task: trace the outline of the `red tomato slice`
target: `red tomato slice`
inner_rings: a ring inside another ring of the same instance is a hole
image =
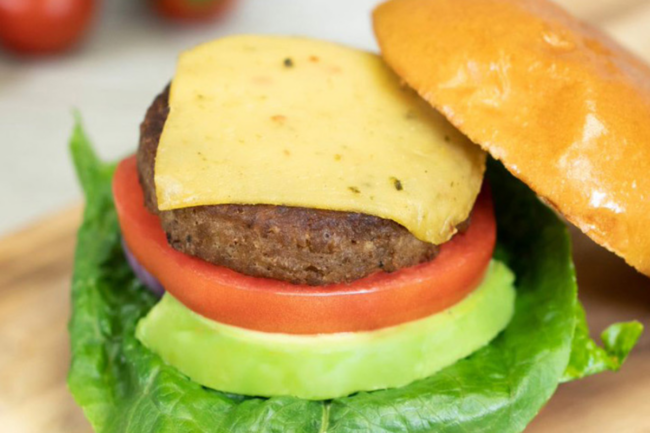
[[[496,239],[496,229],[490,193],[483,191],[477,200],[469,229],[441,246],[440,253],[433,261],[391,273],[377,273],[349,284],[338,284],[318,287],[292,284],[276,280],[247,276],[224,267],[217,266],[174,250],[167,242],[158,218],[145,208],[142,190],[138,180],[135,157],[130,157],[120,163],[114,176],[113,191],[123,237],[133,254],[147,270],[155,276],[170,293],[191,310],[219,322],[259,331],[296,334],[309,334],[366,331],[374,330],[422,318],[446,309],[460,301],[480,284],[491,258]]]

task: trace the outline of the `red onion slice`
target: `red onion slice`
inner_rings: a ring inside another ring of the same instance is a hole
[[[156,295],[161,296],[166,292],[160,282],[139,263],[126,244],[126,243],[122,238],[122,246],[128,263],[138,279],[149,289]]]

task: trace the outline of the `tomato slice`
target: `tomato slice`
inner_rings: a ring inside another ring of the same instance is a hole
[[[377,273],[351,283],[316,287],[292,284],[276,280],[247,276],[227,268],[218,266],[174,250],[167,242],[158,217],[147,211],[138,179],[135,156],[120,162],[114,177],[113,192],[123,237],[133,254],[148,271],[155,276],[172,295],[191,310],[218,322],[258,331],[295,334],[311,334],[368,331],[396,325],[428,316],[448,308],[460,301],[480,284],[490,261],[496,240],[496,228],[490,194],[484,190],[480,195],[474,208],[470,226],[466,233],[457,235],[453,239],[441,246],[439,255],[433,261],[391,273]]]

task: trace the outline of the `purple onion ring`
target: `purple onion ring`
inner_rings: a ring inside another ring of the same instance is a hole
[[[122,241],[122,246],[128,263],[138,279],[152,292],[158,296],[162,296],[165,292],[165,290],[160,282],[142,266],[132,253],[123,238]]]

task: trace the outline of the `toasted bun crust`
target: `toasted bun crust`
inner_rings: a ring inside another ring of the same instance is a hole
[[[392,0],[377,8],[374,14],[375,30],[384,58],[404,80],[470,138],[488,151],[548,203],[598,243],[613,251],[646,275],[650,275],[650,68],[599,31],[579,21],[557,6],[545,0]]]

